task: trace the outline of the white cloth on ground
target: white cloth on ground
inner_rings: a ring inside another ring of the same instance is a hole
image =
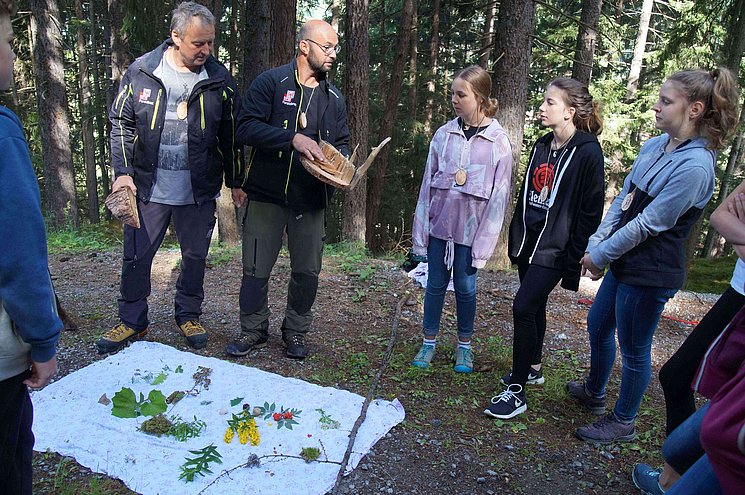
[[[165,345],[151,342],[137,342],[118,353],[72,373],[32,395],[35,416],[33,427],[37,451],[51,450],[74,458],[83,466],[122,480],[129,488],[143,494],[197,494],[225,470],[245,463],[250,454],[263,455],[284,454],[298,456],[304,447],[320,448],[320,460],[341,461],[351,432],[365,398],[347,391],[316,385],[237,364],[178,350]],[[237,469],[210,487],[206,494],[233,493],[272,494],[324,494],[334,485],[339,464],[313,462],[307,465],[302,459],[275,457],[261,460],[261,467]],[[189,422],[195,416],[208,424],[201,436],[180,442],[169,436],[154,437],[136,429],[147,418],[123,419],[111,415],[112,405],[98,403],[103,393],[110,399],[123,387],[131,388],[138,397],[141,391],[146,398],[151,390],[158,389],[167,397],[172,391],[192,389],[198,365],[211,368],[209,389],[204,389],[196,396],[187,396],[167,411],[167,416],[176,415]],[[275,421],[258,417],[256,421],[261,438],[259,446],[240,445],[237,434],[230,445],[223,441],[230,413],[241,413],[243,402],[258,407],[266,402],[302,411],[292,429],[278,428]],[[347,472],[351,471],[376,442],[405,417],[403,406],[395,400],[374,400],[358,432]],[[208,466],[214,472],[189,483],[179,479],[180,467],[191,450],[197,450],[211,444],[216,445],[223,463]],[[338,429],[323,429],[319,409],[341,424]],[[158,385],[149,384],[161,373],[168,377]],[[243,401],[231,407],[231,400],[243,397]],[[179,366],[184,372],[175,373]]]

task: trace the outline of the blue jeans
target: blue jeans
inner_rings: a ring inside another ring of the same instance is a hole
[[[605,276],[588,315],[587,322],[591,351],[591,369],[586,383],[589,392],[596,397],[604,397],[606,385],[613,367],[616,352],[615,335],[616,327],[618,331],[618,341],[622,356],[622,376],[619,396],[614,408],[615,415],[622,421],[627,422],[635,419],[643,396],[651,377],[651,349],[652,339],[665,304],[676,293],[677,289],[630,285],[618,281],[610,269]]]
[[[703,419],[709,408],[709,402],[690,416],[668,436],[663,446],[663,456],[666,462],[683,476],[665,493],[672,494],[720,495],[722,491],[712,466],[700,443],[700,436]]]
[[[685,473],[666,493],[666,495],[722,495],[723,492],[712,466],[707,455],[703,455]]]
[[[700,441],[700,436],[703,419],[709,407],[709,402],[699,409],[674,430],[670,434],[665,441],[662,448],[663,457],[668,465],[674,468],[676,472],[682,475],[690,469],[705,453]]]
[[[430,236],[427,253],[428,259],[428,278],[424,301],[424,307],[423,328],[425,336],[433,337],[438,333],[443,305],[446,291],[451,275],[451,271],[447,269],[444,259],[447,241]],[[459,340],[470,340],[473,333],[473,325],[476,308],[476,289],[477,269],[472,266],[472,258],[471,247],[455,244],[452,272],[456,298],[457,318],[457,329]]]

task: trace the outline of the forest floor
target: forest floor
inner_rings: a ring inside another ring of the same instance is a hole
[[[589,354],[586,332],[587,299],[592,299],[598,284],[584,280],[578,294],[558,288],[551,295],[544,355],[545,385],[528,388],[528,411],[510,421],[490,420],[482,411],[499,388],[498,379],[510,369],[512,333],[511,302],[518,287],[516,272],[479,271],[475,342],[476,372],[470,375],[454,373],[451,361],[455,339],[455,303],[452,293],[447,294],[437,355],[430,370],[413,369],[409,363],[420,345],[423,291],[393,261],[374,259],[328,246],[314,311],[313,332],[309,335],[310,357],[303,361],[287,360],[279,332],[290,269],[286,253],[281,254],[270,284],[270,339],[268,347],[241,359],[228,358],[222,350],[238,332],[238,299],[241,271],[238,249],[216,249],[211,255],[206,277],[202,322],[210,333],[209,344],[197,354],[219,357],[278,374],[365,395],[380,365],[391,335],[397,304],[404,298],[393,355],[376,392],[377,397],[400,400],[406,411],[406,420],[388,433],[342,483],[342,494],[407,493],[432,494],[635,494],[630,472],[636,462],[662,463],[659,452],[664,436],[664,400],[656,373],[693,327],[677,320],[700,320],[715,300],[714,296],[680,292],[668,305],[656,334],[653,351],[653,378],[637,419],[637,442],[604,446],[584,443],[574,437],[574,429],[596,419],[566,396],[563,384],[586,374]],[[81,329],[64,333],[59,342],[59,378],[105,357],[96,353],[95,340],[115,323],[121,253],[112,251],[51,255],[50,264],[60,298]],[[47,452],[34,454],[34,494],[132,494],[120,481],[89,471],[72,460]],[[147,339],[190,351],[172,320],[173,297],[179,257],[178,250],[161,250],[152,268],[153,292],[149,300],[151,325]],[[620,376],[619,356],[608,390],[610,406],[617,395]]]

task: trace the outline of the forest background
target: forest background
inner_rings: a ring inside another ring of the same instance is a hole
[[[288,62],[294,54],[294,34],[301,21],[321,15],[339,31],[342,49],[331,77],[347,97],[352,144],[370,148],[389,135],[393,137],[372,168],[367,181],[351,193],[335,195],[328,221],[329,242],[364,243],[374,254],[409,246],[411,223],[430,138],[438,127],[453,117],[449,92],[453,72],[469,64],[479,64],[491,72],[500,108],[497,117],[509,132],[515,155],[513,190],[524,172],[528,148],[542,132],[535,115],[547,83],[557,76],[571,76],[589,83],[591,93],[602,103],[606,127],[600,139],[606,159],[606,204],[617,194],[641,144],[655,132],[650,108],[665,77],[679,68],[727,66],[743,81],[742,58],[745,47],[745,0],[678,1],[674,0],[427,0],[202,0],[219,18],[215,50],[218,57],[231,71],[243,92],[261,71]],[[113,175],[109,163],[107,111],[118,89],[119,79],[133,59],[156,46],[169,35],[170,13],[178,1],[146,2],[139,0],[20,0],[14,21],[16,61],[14,87],[2,99],[23,121],[42,194],[43,209],[51,235],[62,232],[74,237],[110,224],[102,199],[109,193]],[[689,241],[689,254],[718,258],[731,252],[708,224],[708,215],[745,174],[743,114],[735,137],[717,159],[717,193]],[[230,194],[222,194],[219,210],[219,241],[237,244],[241,214],[230,203]],[[506,267],[506,243],[501,240],[491,266]]]

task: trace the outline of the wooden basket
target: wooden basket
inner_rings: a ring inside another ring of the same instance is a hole
[[[112,212],[113,216],[124,224],[129,225],[135,228],[140,228],[139,218],[135,194],[130,187],[126,186],[110,194],[105,200],[106,207]]]
[[[300,154],[300,160],[306,170],[312,175],[323,182],[345,191],[353,190],[366,173],[381,149],[392,139],[388,137],[375,147],[362,165],[358,168],[354,166],[357,150],[356,148],[350,160],[343,156],[339,151],[326,141],[321,140],[319,145],[327,161],[323,162],[307,159],[304,155]]]

